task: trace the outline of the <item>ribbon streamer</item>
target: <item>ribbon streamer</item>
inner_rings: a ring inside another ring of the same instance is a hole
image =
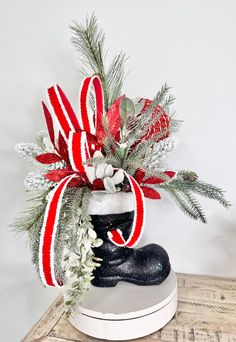
[[[128,239],[126,241],[123,237],[122,233],[119,229],[113,230],[108,232],[108,236],[111,241],[116,245],[122,247],[134,247],[139,241],[142,235],[144,226],[145,216],[144,196],[142,190],[137,182],[133,177],[129,175],[124,171],[123,171],[128,179],[131,186],[131,191],[133,192],[135,201],[135,206],[133,223],[131,233]]]
[[[57,280],[54,264],[54,254],[55,240],[63,195],[69,183],[74,177],[83,176],[85,180],[89,183],[88,171],[92,166],[86,164],[87,159],[91,158],[96,150],[100,150],[103,148],[98,143],[100,137],[104,135],[104,131],[102,125],[102,118],[104,111],[103,93],[101,81],[97,75],[84,80],[81,88],[79,101],[80,105],[80,113],[77,120],[76,115],[67,98],[61,88],[57,85],[48,89],[48,99],[50,111],[43,102],[43,107],[50,138],[57,151],[60,151],[60,139],[66,144],[70,165],[75,173],[62,179],[57,185],[52,192],[46,208],[40,239],[39,254],[39,262],[40,276],[44,285],[59,287],[64,285]],[[115,244],[119,246],[125,246],[130,248],[137,244],[142,234],[144,223],[144,198],[143,193],[139,185],[135,179],[124,171],[125,174],[129,181],[135,200],[135,212],[131,234],[127,240],[124,239],[121,231],[118,228],[108,232],[109,239]],[[94,90],[95,100],[95,115],[89,111],[88,100],[89,102],[89,95],[92,89]],[[59,128],[58,140],[56,137],[55,127],[55,120]]]
[[[60,287],[63,285],[56,278],[54,266],[54,255],[55,239],[59,218],[63,195],[68,184],[76,175],[75,173],[74,175],[68,176],[61,180],[51,193],[51,198],[48,202],[45,213],[44,220],[42,227],[40,239],[39,252],[39,271],[41,279],[44,285],[51,286]]]

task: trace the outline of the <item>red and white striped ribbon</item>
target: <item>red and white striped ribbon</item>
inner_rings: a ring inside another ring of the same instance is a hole
[[[69,137],[68,148],[69,154],[69,158],[71,165],[72,169],[77,172],[82,172],[80,173],[86,174],[86,168],[84,164],[86,163],[87,159],[91,157],[90,154],[87,141],[86,133],[85,131],[81,131],[79,132],[70,132]]]
[[[44,285],[50,286],[61,287],[63,284],[60,283],[56,277],[54,258],[54,253],[55,241],[59,218],[63,195],[67,186],[73,177],[78,177],[75,173],[74,175],[68,176],[61,180],[51,193],[51,197],[48,202],[45,212],[44,219],[41,232],[39,250],[39,269],[40,277]]]
[[[82,84],[80,94],[80,111],[79,122],[82,130],[97,136],[98,129],[102,126],[102,118],[104,110],[104,106],[103,93],[102,85],[99,76],[94,76],[89,78],[85,78]],[[95,114],[91,111],[89,111],[89,95],[92,90],[92,86],[93,86],[95,98],[95,109],[96,113]]]
[[[134,216],[132,228],[131,232],[128,239],[126,241],[124,238],[121,231],[119,229],[113,230],[108,232],[108,236],[111,241],[116,245],[120,246],[121,247],[134,247],[139,241],[142,235],[144,226],[145,218],[145,213],[144,196],[142,190],[137,182],[133,177],[129,175],[124,171],[125,174],[129,181],[131,188],[132,193],[133,191],[135,203]]]
[[[102,129],[102,118],[104,110],[103,95],[102,85],[99,77],[93,76],[84,80],[82,86],[80,94],[80,114],[78,119],[62,89],[57,85],[48,89],[49,110],[43,102],[43,107],[50,138],[56,149],[58,145],[55,131],[54,120],[59,127],[59,132],[63,137],[68,147],[69,159],[72,168],[76,174],[66,177],[60,181],[54,189],[47,204],[40,238],[39,255],[39,263],[40,277],[45,285],[59,287],[63,285],[57,279],[54,264],[54,254],[55,240],[63,195],[71,179],[77,176],[77,173],[83,174],[88,181],[87,173],[89,166],[85,165],[87,160],[97,149],[101,149],[101,146],[95,145],[96,137]],[[136,180],[125,172],[125,174],[129,181],[135,198],[135,212],[132,230],[128,240],[124,239],[120,230],[118,229],[108,233],[110,240],[115,244],[119,246],[133,247],[140,239],[144,223],[144,200],[142,191]],[[96,111],[95,115],[89,111],[88,107],[89,95],[93,85]]]

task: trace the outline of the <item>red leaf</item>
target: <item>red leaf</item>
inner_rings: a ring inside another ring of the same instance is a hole
[[[58,143],[58,147],[59,153],[64,160],[65,160],[67,164],[69,164],[68,149],[67,143],[65,141],[61,133],[62,132],[59,132]]]
[[[74,177],[68,184],[68,186],[72,188],[73,187],[81,187],[86,185],[86,183],[83,178],[79,177]]]
[[[53,122],[51,114],[48,109],[44,103],[45,102],[42,102],[44,114],[48,130],[50,139],[52,143],[54,146],[55,148],[55,140],[54,142],[55,138],[54,131]]]
[[[153,176],[151,177],[150,177],[144,180],[143,183],[148,184],[159,184],[164,182],[166,181],[158,177]]]
[[[54,170],[49,172],[44,175],[45,178],[49,180],[54,182],[58,182],[67,176],[74,174],[74,171],[64,170],[66,169],[61,169],[59,170]]]
[[[112,104],[108,112],[107,111],[107,116],[109,128],[112,135],[114,137],[119,130],[120,128],[120,103],[121,101],[124,97],[124,95],[122,95]]]
[[[144,170],[140,169],[137,169],[134,175],[134,177],[138,183],[141,183],[143,181],[145,174]]]
[[[121,99],[125,96],[123,95],[118,98],[111,106],[108,111],[106,115],[107,117],[108,127],[111,134],[115,139],[115,140],[119,142],[120,140],[120,132],[119,134],[120,126],[120,105]],[[97,131],[96,134],[99,144],[102,144],[103,139],[105,135],[104,128],[102,125],[102,123],[98,123]]]
[[[176,174],[176,172],[172,171],[166,171],[164,172],[168,177],[173,178]]]
[[[145,197],[151,199],[160,199],[161,197],[159,193],[155,190],[151,188],[144,186],[141,187],[141,188],[143,192]]]
[[[95,179],[93,182],[93,190],[104,190],[104,185],[103,180],[98,178],[99,179]]]
[[[162,178],[151,176],[153,177],[150,177],[142,181],[142,183],[147,184],[160,184],[165,182],[167,180],[163,179],[160,179]],[[173,178],[174,177],[176,173],[173,171],[166,171],[163,173],[169,177],[169,178]]]
[[[62,169],[60,170],[55,170],[51,171],[44,175],[44,177],[54,182],[58,182],[60,181],[67,176],[69,176],[75,173],[75,172],[71,170]],[[78,187],[85,186],[86,184],[86,182],[81,176],[77,175],[77,177],[72,178],[68,185],[70,187]]]
[[[41,154],[35,157],[35,159],[39,162],[43,164],[50,164],[58,162],[62,160],[62,158],[56,154],[54,153],[43,153],[45,154]]]

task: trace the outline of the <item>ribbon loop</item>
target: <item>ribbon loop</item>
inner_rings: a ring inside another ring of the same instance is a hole
[[[73,110],[68,100],[62,90],[58,85],[56,85],[48,89],[48,95],[49,105],[53,114],[57,121],[61,132],[66,141],[68,140],[69,135],[70,131],[74,131],[73,132],[77,131],[81,129],[79,123]]]
[[[86,134],[85,130],[80,132],[70,132],[68,146],[70,163],[74,171],[78,171],[83,173],[84,174],[86,173],[84,165],[86,162],[89,157],[90,159],[90,155],[88,147]]]
[[[81,89],[80,94],[80,116],[79,118],[80,124],[83,130],[94,135],[96,135],[99,126],[101,126],[103,113],[104,110],[103,93],[102,85],[99,76],[94,76],[90,77],[84,79]],[[93,86],[95,97],[95,112],[96,110],[95,117],[93,112],[89,111],[89,96],[92,89],[90,88]]]

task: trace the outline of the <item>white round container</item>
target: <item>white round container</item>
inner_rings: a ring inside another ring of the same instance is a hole
[[[76,328],[87,335],[102,339],[111,340],[128,340],[138,338],[152,333],[160,329],[169,322],[176,312],[177,304],[177,283],[175,273],[172,271],[163,283],[159,285],[147,286],[139,286],[124,282],[120,282],[114,287],[106,288],[102,288],[91,286],[91,289],[83,304],[78,311],[74,311],[69,319],[70,323]]]

